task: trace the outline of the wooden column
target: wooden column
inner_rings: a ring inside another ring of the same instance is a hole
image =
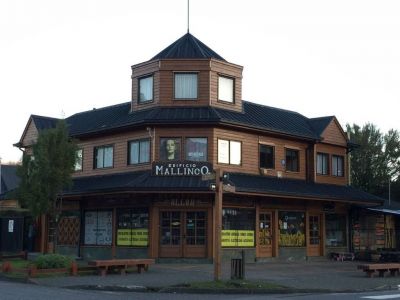
[[[273,213],[273,253],[273,257],[279,257],[279,214],[277,208]]]
[[[222,211],[223,189],[221,180],[222,176],[222,172],[220,169],[216,169],[216,189],[214,205],[214,238],[214,280],[221,280],[221,240],[222,218]]]

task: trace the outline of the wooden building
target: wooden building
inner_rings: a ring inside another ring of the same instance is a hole
[[[349,187],[348,155],[351,149],[346,135],[335,117],[308,118],[296,112],[256,104],[242,99],[242,67],[227,61],[188,32],[148,61],[132,66],[132,98],[130,102],[79,113],[66,118],[71,136],[80,142],[73,187],[61,195],[63,213],[58,229],[57,251],[81,256],[85,258],[138,257],[193,259],[212,261],[215,256],[213,247],[218,239],[218,222],[222,221],[221,242],[223,257],[230,257],[240,250],[246,250],[246,260],[262,260],[274,257],[297,257],[322,256],[332,250],[348,250],[351,245],[349,214],[351,209],[381,204],[381,199]],[[18,144],[28,152],[41,130],[55,126],[56,119],[32,115]],[[43,244],[52,247],[52,232],[56,229],[48,222],[48,238]]]

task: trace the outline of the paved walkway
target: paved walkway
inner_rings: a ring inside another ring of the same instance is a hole
[[[324,260],[320,261],[285,262],[277,261],[264,263],[246,264],[246,279],[254,281],[264,281],[299,289],[320,289],[334,292],[357,291],[364,291],[382,289],[397,289],[400,284],[400,277],[367,278],[364,272],[357,270],[357,266],[361,262],[340,262]],[[124,276],[113,274],[103,277],[95,275],[72,277],[34,278],[35,282],[42,285],[61,287],[87,286],[120,287],[132,288],[137,287],[164,287],[185,284],[192,282],[208,281],[213,280],[214,270],[212,264],[156,264],[150,266],[149,271],[141,274],[133,272]],[[222,275],[223,279],[230,279],[230,265],[224,263]]]

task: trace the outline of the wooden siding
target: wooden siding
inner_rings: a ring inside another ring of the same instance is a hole
[[[346,185],[348,182],[348,164],[346,151],[345,147],[336,146],[325,144],[316,144],[316,154],[320,152],[320,153],[324,153],[329,154],[328,164],[329,168],[329,175],[324,175],[316,174],[316,183],[323,183],[341,185]],[[344,176],[340,177],[336,176],[332,176],[332,155],[339,155],[344,157]],[[316,155],[314,163],[316,167],[316,164],[317,164],[316,159]],[[315,167],[315,173],[316,169]]]
[[[21,140],[23,147],[30,146],[31,146],[36,143],[38,136],[38,131],[31,117],[28,122],[28,124],[26,130],[21,138]]]
[[[211,105],[217,107],[225,109],[237,111],[242,112],[242,75],[243,67],[220,61],[216,60],[211,60],[210,85],[210,97]],[[222,101],[218,101],[218,83],[220,75],[229,77],[234,79],[234,103],[231,103]]]
[[[160,97],[159,89],[160,85],[159,63],[160,61],[153,61],[135,66],[132,66],[132,111],[140,110],[142,109],[146,109],[150,107],[154,107],[158,105]],[[149,101],[148,103],[138,104],[138,79],[147,75],[150,75],[153,74],[153,101]]]
[[[307,144],[305,143],[281,139],[264,136],[260,136],[256,134],[240,132],[226,129],[216,128],[214,130],[214,150],[212,160],[215,168],[219,167],[226,171],[235,172],[239,172],[272,176],[277,176],[278,172],[282,172],[282,177],[301,179],[305,180],[306,176],[305,159]],[[218,139],[224,139],[238,141],[242,142],[242,150],[241,165],[218,164]],[[270,169],[260,170],[259,165],[259,144],[262,143],[275,146],[275,169]],[[287,148],[299,150],[299,172],[294,172],[286,171],[285,168],[280,162],[285,159],[285,149]]]
[[[339,145],[347,147],[347,141],[345,136],[344,136],[339,123],[334,119],[333,119],[329,125],[327,127],[322,134],[323,142],[329,144]]]
[[[150,164],[128,165],[127,159],[128,157],[128,141],[143,138],[149,138],[149,133],[145,130],[141,130],[139,131],[120,134],[116,134],[104,137],[99,137],[86,140],[80,140],[78,143],[79,148],[83,149],[83,166],[82,171],[75,172],[74,176],[88,176],[109,174],[146,169],[150,169]],[[93,169],[94,155],[94,147],[102,146],[104,145],[113,145],[114,148],[113,153],[113,167],[109,168]]]
[[[162,60],[160,63],[160,106],[205,106],[209,105],[209,75],[210,65],[209,60]],[[174,99],[174,74],[177,72],[196,72],[198,75],[198,99]]]

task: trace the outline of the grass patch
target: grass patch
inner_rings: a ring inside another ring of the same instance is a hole
[[[184,286],[186,287],[201,289],[269,289],[273,290],[280,289],[285,289],[286,287],[279,285],[267,282],[261,281],[235,280],[230,280],[224,281],[217,281],[195,282]]]

